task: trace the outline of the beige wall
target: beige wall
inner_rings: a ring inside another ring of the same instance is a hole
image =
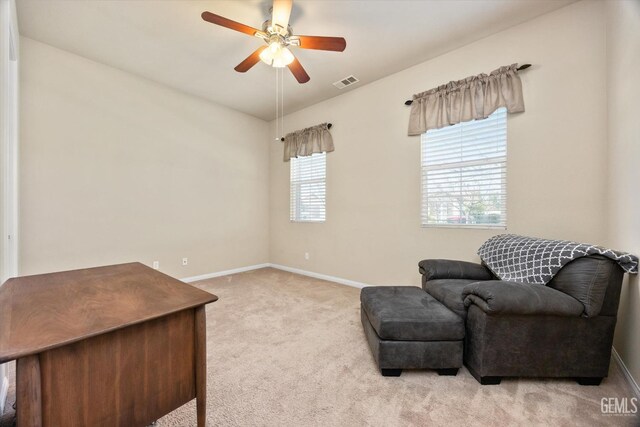
[[[638,79],[638,70],[640,70],[640,1],[612,1],[607,3],[608,104],[609,176],[609,245],[640,255],[640,199],[638,187],[640,180],[640,85]],[[624,282],[614,345],[636,380],[640,380],[640,297],[640,286],[637,274]]]
[[[371,284],[419,284],[417,261],[426,258],[476,259],[475,251],[484,240],[497,232],[490,230],[420,228],[420,137],[406,137],[409,111],[403,104],[413,94],[452,80],[491,70],[505,64],[530,62],[534,66],[522,74],[526,112],[508,117],[508,232],[602,243],[606,235],[606,209],[603,203],[606,193],[606,82],[604,6],[603,2],[580,2],[556,11],[285,117],[287,132],[326,121],[333,122],[332,133],[336,148],[327,158],[327,220],[323,224],[289,223],[289,164],[282,162],[282,145],[271,142],[270,262]],[[310,252],[310,260],[304,260],[304,252]]]
[[[15,8],[15,2],[11,0],[0,0],[0,184],[0,235],[2,239],[0,246],[0,286],[10,277],[17,275],[17,235],[16,231],[17,211],[17,151],[18,139],[17,128],[18,60],[17,43],[18,26]],[[4,411],[9,383],[6,374],[6,365],[0,365],[0,414]],[[6,238],[11,235],[11,239]]]
[[[6,19],[6,6],[0,1],[0,24],[2,24],[2,28],[0,28],[0,153],[3,153],[0,157],[0,176],[4,182],[5,171],[4,164],[4,155],[6,143],[5,138],[5,132],[6,124],[4,119],[5,115],[6,101],[3,99],[7,91],[5,85],[5,71],[8,60],[8,54],[7,49],[8,43],[5,25]],[[4,364],[0,364],[0,414],[2,414],[5,408],[6,396],[8,389],[8,380],[6,377],[6,368]],[[4,201],[4,185],[0,185],[0,236],[5,236],[5,213],[6,207]],[[5,267],[4,256],[0,256],[0,285],[1,287],[5,279]]]
[[[4,236],[6,232],[5,216],[8,208],[5,204],[5,187],[4,183],[6,171],[5,168],[5,155],[7,147],[9,143],[8,136],[8,94],[9,42],[9,27],[5,25],[8,21],[9,12],[8,2],[0,1],[0,181],[2,185],[0,185],[0,236]],[[2,238],[0,246],[0,280],[0,287],[6,279],[6,272],[4,250],[4,238]],[[4,377],[4,370],[0,371],[0,388]],[[0,402],[0,406],[4,406],[4,402]],[[0,365],[0,370],[4,368]]]
[[[150,265],[155,260],[160,261],[160,269],[179,278],[268,262],[268,149],[264,141],[268,127],[267,123],[244,114],[175,91],[148,81],[23,37],[21,41],[21,232],[20,273],[27,274],[138,260]],[[181,266],[182,257],[189,257],[189,266]]]

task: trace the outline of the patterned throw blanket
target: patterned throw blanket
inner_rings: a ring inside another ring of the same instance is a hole
[[[562,267],[571,261],[581,257],[592,255],[601,255],[616,261],[624,271],[633,274],[638,274],[638,257],[628,253],[623,253],[597,246],[562,240],[551,240],[508,234],[503,234],[492,237],[482,244],[477,253],[485,264],[496,276],[502,280],[546,285]]]

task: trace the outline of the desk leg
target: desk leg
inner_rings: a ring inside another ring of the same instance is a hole
[[[17,427],[42,427],[42,421],[41,382],[39,355],[31,355],[17,359],[16,366],[16,393]]]
[[[200,306],[195,309],[195,377],[196,394],[197,416],[197,427],[205,427],[206,423],[206,386],[207,372],[206,365],[207,361],[206,352],[206,317],[205,306]]]

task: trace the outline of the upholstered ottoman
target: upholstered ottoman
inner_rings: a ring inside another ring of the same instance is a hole
[[[383,376],[399,376],[403,369],[435,369],[441,375],[456,375],[463,362],[463,343],[465,331],[464,320],[447,308],[419,287],[366,287],[361,290],[361,318],[366,336],[376,362]]]

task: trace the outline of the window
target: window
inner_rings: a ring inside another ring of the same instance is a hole
[[[423,134],[421,144],[422,192],[421,221],[423,227],[485,227],[506,228],[506,166],[507,116],[506,109],[501,108],[485,119],[466,122],[439,129],[430,130]]]
[[[290,159],[290,220],[297,222],[325,222],[326,181],[326,153],[316,153],[310,156],[295,158]]]

